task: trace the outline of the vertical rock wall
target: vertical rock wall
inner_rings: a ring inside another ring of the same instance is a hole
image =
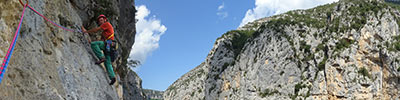
[[[29,9],[26,9],[26,11],[20,34],[4,78],[0,86],[0,100],[8,100],[12,99],[21,100],[57,100],[61,99],[74,100],[116,100],[120,98],[117,92],[122,89],[118,83],[122,83],[123,87],[128,87],[135,86],[134,88],[141,93],[141,84],[133,82],[134,85],[128,85],[129,81],[142,81],[136,74],[128,74],[135,72],[130,72],[126,67],[126,61],[134,41],[135,32],[135,19],[134,17],[135,9],[133,0],[114,0],[110,1],[104,0],[42,0],[30,1],[29,5],[53,21],[69,28],[74,29],[79,29],[81,25],[88,27],[96,27],[95,20],[100,13],[105,14],[116,30],[116,37],[120,45],[119,51],[121,55],[114,67],[115,71],[119,74],[120,80],[115,86],[108,85],[109,81],[108,76],[103,66],[93,64],[97,59],[93,53],[88,42],[89,36],[79,33],[65,31],[49,23]],[[15,31],[22,11],[22,7],[17,0],[2,0],[0,3],[0,61],[2,62]],[[144,95],[138,95],[136,99],[144,99]],[[123,90],[123,93],[129,93],[133,90]],[[124,96],[133,95],[137,94],[124,94]]]

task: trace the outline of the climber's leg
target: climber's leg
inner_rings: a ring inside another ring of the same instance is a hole
[[[104,46],[104,42],[102,41],[95,41],[91,42],[91,47],[93,51],[95,54],[99,59],[104,58],[104,55],[101,50],[103,50],[105,45]]]
[[[106,56],[106,60],[104,64],[105,64],[107,71],[109,75],[110,79],[115,77],[115,73],[114,73],[111,61],[111,57],[108,55]]]
[[[91,47],[96,56],[99,58],[99,61],[95,62],[95,64],[99,64],[105,61],[105,59],[104,54],[100,51],[105,49],[105,46],[104,41],[93,41],[95,42],[91,42]]]
[[[113,70],[111,59],[112,58],[108,55],[104,56],[106,57],[106,60],[104,64],[105,64],[108,74],[108,75],[111,80],[110,85],[114,84],[115,80],[115,74]]]

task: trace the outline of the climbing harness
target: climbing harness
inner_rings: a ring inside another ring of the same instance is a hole
[[[104,41],[106,42],[106,48],[107,52],[110,52],[110,49],[112,44],[112,40],[108,40]]]
[[[105,41],[106,47],[105,54],[110,56],[111,60],[111,62],[113,62],[118,58],[118,54],[119,54],[117,50],[118,48],[116,42],[117,41],[111,40],[107,40]]]
[[[19,23],[19,24],[16,31],[14,35],[14,37],[10,45],[6,55],[4,58],[3,62],[0,68],[0,85],[3,77],[8,64],[15,46],[16,41],[17,43],[18,36],[20,32],[21,25],[24,17],[24,14],[27,7],[43,18],[47,21],[53,24],[53,25],[63,29],[67,31],[73,32],[77,32],[82,33],[82,31],[80,30],[75,30],[69,29],[58,24],[52,21],[47,18],[30,6],[27,4],[29,4],[28,0],[26,0],[26,2],[25,4],[20,0],[19,1],[24,8],[23,9]]]
[[[112,38],[113,36],[114,38],[114,33],[110,35],[107,39],[108,40]]]

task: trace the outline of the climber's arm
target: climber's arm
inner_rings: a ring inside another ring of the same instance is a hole
[[[101,27],[96,27],[89,30],[87,31],[82,25],[81,29],[82,27],[82,32],[87,33],[92,33],[97,32],[101,30]]]

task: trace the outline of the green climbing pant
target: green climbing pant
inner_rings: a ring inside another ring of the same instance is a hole
[[[106,67],[107,73],[108,71],[108,76],[111,78],[109,79],[114,78],[115,78],[115,74],[112,67],[111,58],[109,55],[104,55],[101,51],[103,50],[105,53],[105,42],[103,41],[95,41],[91,42],[91,47],[95,54],[99,59],[101,59],[105,57],[106,59],[105,63],[104,64]]]

